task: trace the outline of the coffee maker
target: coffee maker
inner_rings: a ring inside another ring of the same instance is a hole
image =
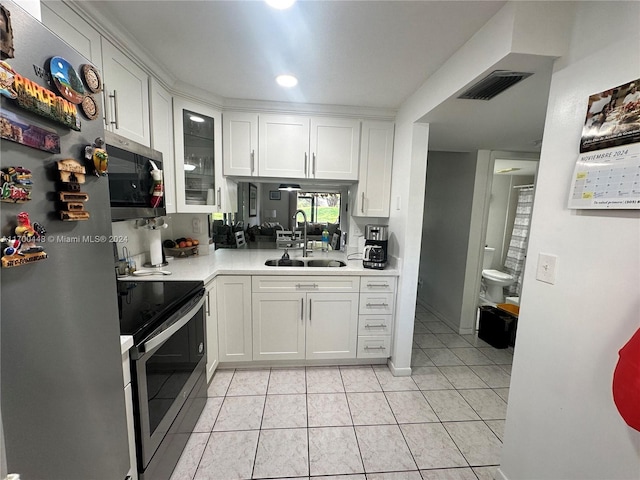
[[[388,238],[388,225],[365,225],[365,245],[363,255],[363,268],[380,269],[384,269],[387,262]]]

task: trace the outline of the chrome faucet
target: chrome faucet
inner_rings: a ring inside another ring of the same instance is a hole
[[[307,218],[305,212],[300,209],[295,212],[295,213],[292,218],[293,218],[295,222],[299,213],[303,215],[304,224],[303,229],[303,257],[307,257],[308,256],[307,249]]]

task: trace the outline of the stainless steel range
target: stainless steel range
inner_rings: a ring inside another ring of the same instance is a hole
[[[172,282],[151,281],[147,282],[118,282],[121,334],[134,336],[134,346],[130,351],[134,406],[138,471],[142,480],[168,480],[206,403],[205,299],[205,291],[202,282]]]

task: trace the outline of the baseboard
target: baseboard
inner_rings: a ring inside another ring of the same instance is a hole
[[[496,471],[496,476],[495,480],[508,480],[507,476],[502,472],[500,467],[498,467]]]
[[[412,371],[410,367],[398,368],[394,365],[392,359],[389,359],[387,363],[388,366],[392,374],[396,377],[411,376]]]
[[[421,305],[437,318],[451,328],[452,330],[457,331],[459,330],[459,325],[452,325],[452,324],[448,319],[448,318],[439,312],[432,306],[428,304],[424,303]],[[458,332],[458,333],[463,334],[465,333]],[[474,332],[470,332],[468,333],[472,333]]]

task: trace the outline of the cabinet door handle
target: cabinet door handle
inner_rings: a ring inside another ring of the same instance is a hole
[[[210,314],[210,293],[211,292],[207,291],[207,295],[206,310],[206,316],[209,316]]]
[[[256,151],[252,150],[250,155],[251,167],[251,172],[253,175],[254,170],[255,158],[255,152]]]
[[[389,287],[389,284],[385,282],[386,283],[367,283],[367,287],[372,288],[377,288],[377,287],[381,288],[385,288]]]
[[[301,321],[304,322],[304,298],[301,298]]]
[[[311,288],[315,289],[318,288],[318,284],[317,283],[307,284],[301,284],[300,283],[296,284],[296,286],[298,289],[303,288]]]
[[[386,347],[382,346],[373,347],[367,346],[365,346],[364,349],[367,350],[386,350]]]
[[[114,88],[113,95],[109,95],[110,98],[113,98],[114,110],[114,115],[115,121],[108,122],[111,124],[114,124],[116,129],[119,129],[119,122],[118,107],[117,96],[117,92]]]
[[[217,205],[221,210],[221,187],[219,187],[217,193]]]
[[[312,175],[315,176],[316,172],[316,155],[317,154],[313,153],[312,158]]]
[[[384,303],[375,303],[377,304],[368,303],[366,304],[367,308],[378,307],[387,308],[388,306],[388,304],[383,302]]]
[[[387,325],[383,323],[379,324],[367,324],[366,323],[365,328],[387,328]]]
[[[365,196],[364,192],[362,192],[361,197],[361,213],[364,213],[364,206]]]
[[[312,316],[312,301],[313,300],[309,299],[309,321],[311,324]]]
[[[304,175],[307,176],[308,174],[308,157],[306,152],[305,151],[304,160]]]

